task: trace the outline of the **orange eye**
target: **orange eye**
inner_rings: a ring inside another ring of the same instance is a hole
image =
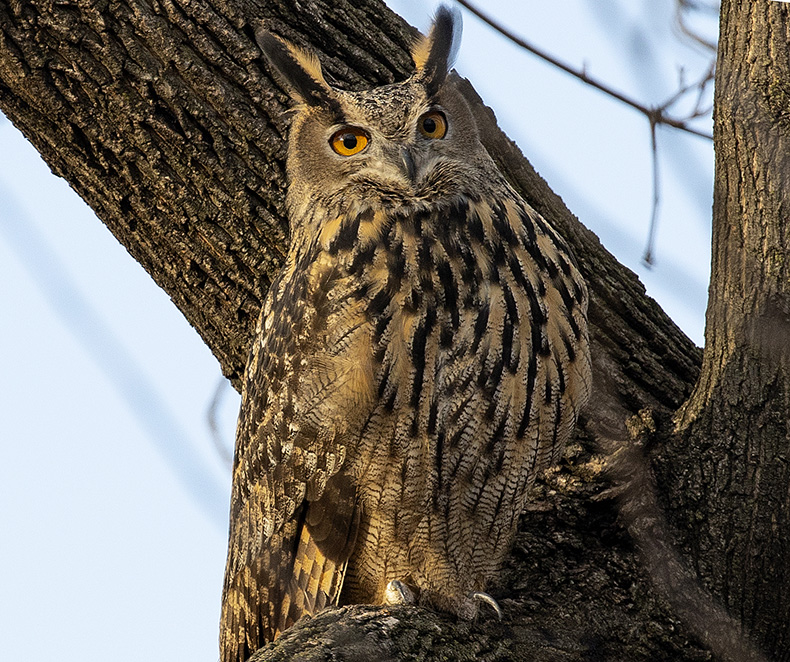
[[[358,127],[346,126],[333,134],[330,140],[330,144],[333,150],[338,154],[344,156],[352,156],[362,151],[367,145],[369,141],[368,133]]]
[[[430,139],[441,139],[445,136],[447,129],[447,122],[444,114],[438,111],[429,111],[420,117],[418,121],[418,129],[423,136]]]

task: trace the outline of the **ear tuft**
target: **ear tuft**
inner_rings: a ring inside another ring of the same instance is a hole
[[[256,40],[261,50],[280,78],[290,91],[292,96],[296,101],[309,105],[332,105],[333,99],[330,86],[326,82],[323,76],[320,63],[315,55],[306,51],[275,35],[264,28],[259,28],[255,34]]]
[[[459,48],[462,29],[462,21],[460,12],[457,8],[451,9],[442,4],[438,9],[428,35],[420,38],[415,45],[412,51],[412,55],[417,71],[417,77],[423,80],[429,96],[433,96],[443,84]]]

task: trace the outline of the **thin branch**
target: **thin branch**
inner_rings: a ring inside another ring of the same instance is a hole
[[[656,109],[664,114],[668,109],[691,91],[697,89],[697,99],[693,110],[686,116],[685,120],[692,119],[707,115],[711,112],[712,106],[702,107],[703,97],[708,84],[714,82],[715,72],[715,61],[712,61],[708,69],[697,82],[690,84],[683,84],[681,71],[681,79],[678,90],[662,104]]]
[[[660,197],[660,185],[657,142],[656,130],[657,122],[652,120],[650,124],[651,136],[651,141],[653,180],[653,196],[651,218],[649,226],[648,238],[644,254],[642,260],[646,267],[651,268],[654,264],[653,249]]]
[[[215,391],[208,409],[206,413],[206,418],[212,441],[218,456],[227,468],[232,468],[233,457],[224,440],[217,421],[219,408],[225,392],[229,386],[229,382],[224,376],[220,376]]]
[[[517,45],[556,67],[645,115],[651,123],[663,124],[712,141],[712,135],[688,126],[684,120],[674,118],[666,114],[665,109],[669,104],[664,104],[656,108],[650,108],[601,82],[589,76],[585,70],[578,70],[540,49],[525,41],[478,9],[466,0],[455,0],[461,5],[495,30]]]
[[[675,21],[675,25],[680,34],[695,44],[702,47],[704,50],[715,53],[717,49],[716,44],[707,40],[687,25],[686,20],[689,11],[698,11],[713,10],[718,16],[718,8],[713,6],[702,6],[689,0],[676,0]]]

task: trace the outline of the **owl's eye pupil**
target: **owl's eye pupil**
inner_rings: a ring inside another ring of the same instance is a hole
[[[353,150],[356,148],[358,140],[354,134],[348,133],[342,137],[343,146],[348,150]]]
[[[435,133],[437,129],[436,121],[432,118],[428,117],[423,120],[423,128],[426,133],[431,134]]]

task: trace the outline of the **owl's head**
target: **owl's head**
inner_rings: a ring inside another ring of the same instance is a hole
[[[257,32],[258,43],[295,102],[288,147],[289,207],[292,219],[300,217],[316,205],[335,211],[357,207],[387,207],[432,205],[465,194],[474,196],[491,177],[498,177],[497,171],[480,142],[476,125],[468,106],[448,75],[460,34],[460,17],[445,7],[440,7],[428,34],[417,41],[412,51],[415,70],[406,81],[360,92],[342,91],[326,83],[317,57],[263,30]]]

